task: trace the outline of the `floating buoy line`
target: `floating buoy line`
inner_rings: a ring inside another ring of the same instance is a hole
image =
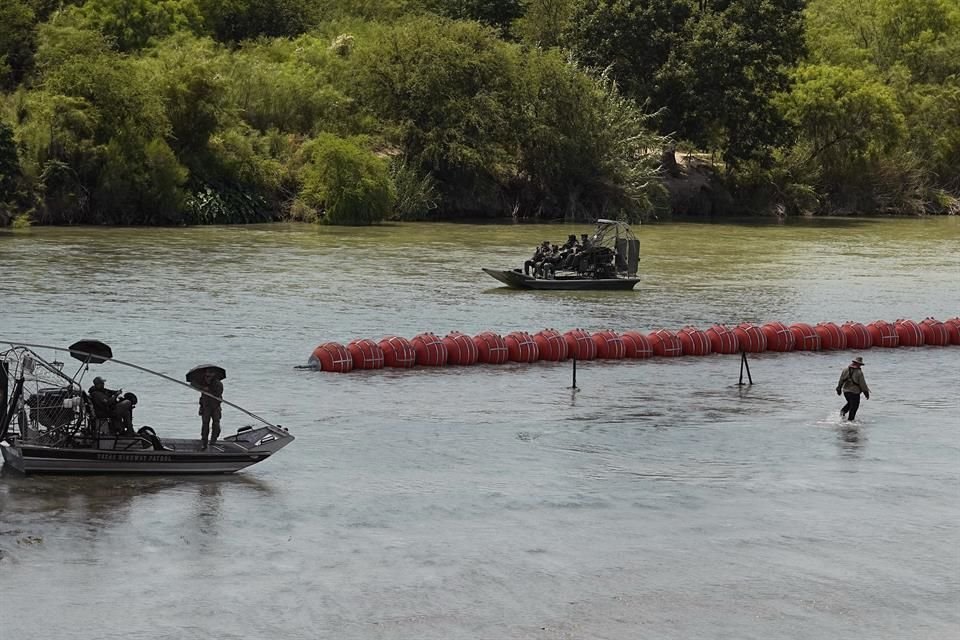
[[[322,371],[339,373],[388,368],[407,369],[419,367],[468,366],[478,364],[531,363],[539,361],[643,359],[657,357],[703,356],[714,354],[807,351],[960,345],[960,316],[943,321],[927,318],[919,322],[903,318],[892,322],[880,320],[867,324],[849,321],[842,324],[823,322],[816,324],[771,322],[759,325],[743,323],[731,328],[719,323],[704,330],[689,325],[678,330],[657,329],[650,332],[601,330],[593,333],[577,328],[562,333],[555,329],[546,329],[533,333],[514,331],[502,336],[494,331],[484,331],[474,336],[454,331],[442,338],[428,331],[409,339],[391,334],[378,341],[366,338],[356,339],[345,345],[337,342],[326,342],[313,349],[307,364]]]

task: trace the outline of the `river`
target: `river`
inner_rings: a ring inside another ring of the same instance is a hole
[[[628,639],[960,638],[960,346],[863,351],[872,395],[852,428],[840,423],[834,385],[854,352],[763,354],[750,358],[754,386],[739,388],[737,356],[580,363],[574,394],[569,363],[330,374],[295,369],[323,341],[456,330],[650,329],[751,321],[868,321],[960,316],[960,219],[830,220],[781,224],[653,224],[642,226],[641,283],[633,293],[508,292],[478,268],[517,266],[540,240],[589,231],[585,226],[407,224],[358,229],[286,225],[168,229],[40,228],[0,232],[0,338],[61,345],[94,337],[111,343],[116,357],[178,377],[195,364],[212,360],[228,368],[225,397],[288,427],[298,440],[272,458],[235,476],[203,479],[22,477],[5,469],[0,478],[0,638],[143,639],[205,638]],[[90,369],[141,398],[134,418],[164,435],[192,437],[200,430],[193,393],[110,362]],[[225,407],[226,432],[248,421]]]

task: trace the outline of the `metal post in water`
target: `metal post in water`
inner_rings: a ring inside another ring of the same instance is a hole
[[[738,386],[744,386],[743,378],[743,374],[745,369],[747,374],[749,386],[753,384],[751,374],[749,368],[749,364],[746,356],[746,352],[742,350],[741,352],[740,375]]]
[[[576,383],[577,371],[577,361],[575,356],[572,361],[572,384],[570,388],[574,390],[579,390]]]

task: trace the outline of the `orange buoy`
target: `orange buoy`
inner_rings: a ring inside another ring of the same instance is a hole
[[[386,367],[399,368],[412,368],[416,363],[416,353],[412,344],[406,338],[398,336],[388,336],[381,340],[378,344],[384,355],[384,363]]]
[[[580,360],[594,360],[597,356],[597,350],[596,343],[593,342],[592,337],[587,331],[577,328],[562,334],[568,346],[568,353],[572,358]]]
[[[928,317],[919,323],[924,336],[924,344],[934,346],[944,346],[950,344],[950,337],[946,325],[942,322],[931,317]]]
[[[327,342],[316,347],[312,353],[309,363],[322,371],[344,373],[351,371],[353,367],[353,362],[349,351],[342,344],[334,342]]]
[[[842,350],[847,348],[847,341],[846,336],[839,326],[831,322],[820,322],[814,328],[820,339],[821,348],[825,350]]]
[[[448,356],[447,349],[441,338],[430,332],[426,332],[417,335],[410,341],[414,348],[416,356],[416,364],[422,366],[438,367],[447,365]]]
[[[873,345],[873,336],[864,324],[848,321],[841,326],[841,330],[845,336],[848,349],[852,349],[857,350],[871,348]]]
[[[664,329],[659,329],[652,332],[647,336],[654,354],[658,356],[674,357],[682,355],[682,345],[678,337],[671,331]]]
[[[540,359],[547,361],[562,361],[568,358],[569,347],[561,334],[556,329],[545,329],[533,335],[533,339],[537,343]]]
[[[821,348],[821,340],[819,335],[810,324],[802,323],[793,323],[789,328],[794,337],[794,345],[796,350],[809,351],[819,351]]]
[[[722,324],[716,324],[706,330],[705,334],[710,341],[711,351],[715,353],[724,354],[731,354],[739,352],[739,341],[735,333]]]
[[[508,351],[508,356],[511,361],[516,362],[530,363],[539,360],[539,350],[537,344],[529,333],[521,331],[515,331],[507,334],[504,338]]]
[[[712,353],[712,349],[711,342],[706,333],[696,327],[690,326],[686,326],[677,333],[677,336],[680,341],[683,355],[703,356]]]
[[[950,343],[954,345],[960,345],[960,317],[955,317],[944,321],[945,327],[950,338]]]
[[[621,336],[612,330],[604,330],[594,333],[591,337],[597,348],[597,357],[601,359],[621,359],[625,357],[625,345]]]
[[[888,348],[898,347],[900,344],[900,339],[897,331],[895,325],[882,320],[879,320],[867,325],[867,329],[871,335],[873,346]]]
[[[508,359],[509,353],[506,345],[503,339],[500,335],[490,331],[485,331],[472,338],[478,350],[478,362],[488,364],[504,364]]]
[[[452,332],[442,339],[448,354],[447,363],[451,365],[468,366],[476,363],[479,356],[478,350],[476,345],[471,337],[459,332]]]
[[[733,329],[733,333],[737,337],[739,349],[744,352],[753,353],[763,352],[767,350],[767,340],[766,336],[758,326],[748,323],[742,323]]]
[[[620,335],[625,349],[625,358],[634,359],[643,359],[652,357],[653,353],[652,347],[646,336],[636,331],[627,331]]]
[[[352,360],[353,369],[380,369],[384,367],[384,353],[377,343],[369,339],[357,339],[352,341],[346,346]]]
[[[780,352],[787,352],[795,350],[795,342],[794,335],[784,323],[778,321],[764,324],[761,329],[766,337],[769,350]]]
[[[899,319],[894,322],[895,331],[899,338],[900,346],[915,347],[924,345],[924,334],[917,323],[908,319]]]

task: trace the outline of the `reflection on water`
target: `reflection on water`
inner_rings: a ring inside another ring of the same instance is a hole
[[[959,408],[954,378],[929,373],[957,371],[960,348],[872,350],[868,378],[873,392],[853,424],[840,422],[834,384],[850,353],[761,354],[750,358],[753,386],[739,386],[738,356],[578,363],[576,392],[569,363],[331,374],[294,370],[320,341],[434,332],[555,328],[676,329],[688,323],[948,318],[960,314],[960,219],[790,222],[782,225],[690,224],[650,225],[642,228],[642,281],[635,292],[512,292],[497,286],[478,267],[516,267],[541,240],[590,230],[580,226],[388,225],[367,229],[283,225],[186,229],[38,229],[0,233],[0,335],[68,345],[79,337],[105,338],[118,356],[178,378],[201,361],[226,366],[225,397],[290,428],[298,440],[269,461],[227,478],[29,477],[0,471],[0,612],[0,637],[82,638],[631,638],[641,636],[672,638],[947,638],[960,628],[959,544],[960,435],[954,427]],[[137,418],[166,437],[196,437],[200,428],[194,393],[107,363],[95,371],[138,394]],[[225,407],[225,434],[250,421]],[[109,615],[120,604],[143,615]]]

